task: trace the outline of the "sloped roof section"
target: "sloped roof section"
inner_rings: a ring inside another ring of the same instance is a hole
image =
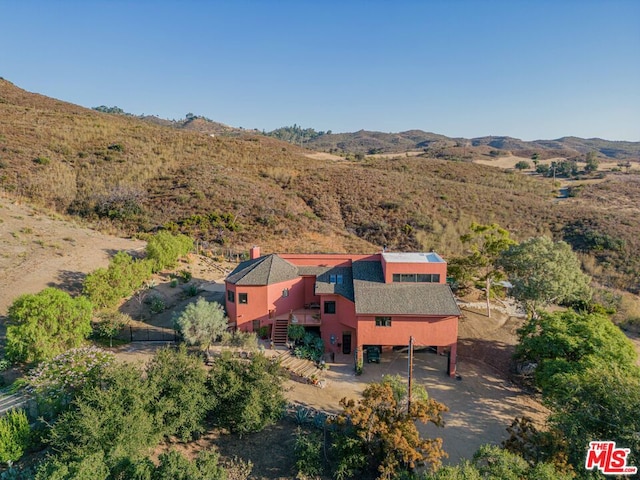
[[[395,283],[385,284],[380,262],[357,261],[352,264],[356,314],[367,315],[443,315],[460,316],[461,314],[449,286],[445,284],[431,283]]]
[[[317,275],[316,282],[315,293],[319,295],[326,294],[338,294],[353,302],[354,300],[354,293],[352,272],[352,268],[348,267],[331,267],[325,269],[325,271]]]
[[[246,261],[239,264],[225,280],[231,284],[240,285],[255,286],[276,284],[281,282],[298,278],[298,268],[289,262],[274,254],[261,256],[260,258]]]

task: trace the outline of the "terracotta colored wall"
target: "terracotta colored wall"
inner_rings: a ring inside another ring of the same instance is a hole
[[[303,277],[304,287],[304,304],[316,303],[320,303],[320,296],[315,295],[315,286],[316,280],[315,276],[307,276]]]
[[[237,322],[237,327],[246,331],[252,331],[252,320],[260,320],[261,326],[273,323],[269,316],[269,311],[275,309],[277,316],[293,310],[302,308],[305,302],[305,284],[302,278],[293,280],[267,286],[246,286],[226,284],[226,291],[231,290],[235,292],[235,303],[226,302],[227,314],[231,322]],[[242,304],[238,302],[239,293],[248,293],[248,304]],[[285,288],[289,289],[289,296],[283,297],[282,292]]]
[[[358,317],[358,345],[401,345],[408,344],[409,337],[413,335],[416,345],[437,346],[446,346],[457,342],[458,326],[458,317],[392,317],[392,327],[376,327],[374,316]]]
[[[268,296],[267,300],[269,309],[275,309],[278,316],[293,310],[303,308],[305,301],[305,284],[302,278],[271,285],[268,286]],[[289,293],[288,297],[283,297],[282,292],[285,288],[289,289]]]
[[[431,263],[409,263],[385,262],[383,257],[382,259],[382,265],[385,278],[385,283],[392,283],[394,273],[417,273],[440,274],[440,283],[446,283],[447,265],[445,262]]]
[[[235,294],[235,316],[232,316],[230,312],[234,309],[227,308],[228,315],[231,321],[236,321],[238,329],[245,331],[252,331],[252,320],[261,320],[261,323],[268,319],[268,292],[266,287],[262,286],[251,286],[227,285],[234,288]],[[247,293],[248,297],[248,304],[240,304],[238,301],[240,293]],[[227,306],[231,303],[227,301]]]
[[[227,316],[231,322],[236,322],[236,303],[229,302],[227,299],[227,292],[232,290],[235,294],[235,285],[225,282],[225,298],[224,296],[225,304],[225,308]],[[237,302],[237,295],[235,295],[235,299]]]
[[[342,348],[336,345],[342,342],[342,334],[347,331],[352,333],[352,349],[355,348],[356,326],[355,304],[352,302],[338,295],[323,295],[321,302],[321,313],[322,317],[321,334],[327,352],[332,352],[341,353]],[[324,300],[331,301],[336,301],[336,314],[324,314]],[[332,345],[330,340],[333,334],[335,341]]]

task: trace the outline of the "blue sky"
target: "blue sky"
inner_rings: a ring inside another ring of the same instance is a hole
[[[392,132],[419,129],[452,136],[508,135],[528,140],[574,136],[640,141],[640,0],[380,1],[162,1],[64,1],[0,0],[0,75],[24,89],[88,107],[114,105],[134,114],[154,114],[164,118],[183,118],[188,111],[237,127],[267,129],[294,124],[337,132],[364,129]]]

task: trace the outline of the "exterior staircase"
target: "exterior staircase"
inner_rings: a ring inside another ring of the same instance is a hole
[[[296,357],[288,350],[287,350],[279,354],[277,358],[280,364],[280,366],[287,370],[294,375],[303,379],[309,383],[317,383],[322,382],[324,375],[324,371],[319,368],[313,361]]]
[[[272,341],[275,346],[282,346],[286,345],[288,338],[288,327],[289,323],[288,319],[276,319],[273,325],[272,336]]]

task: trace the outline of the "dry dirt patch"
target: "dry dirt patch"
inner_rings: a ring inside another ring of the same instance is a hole
[[[111,256],[120,250],[139,251],[144,250],[145,242],[106,235],[80,226],[72,222],[52,217],[31,207],[15,203],[5,198],[0,198],[0,277],[0,317],[6,314],[6,310],[16,297],[25,293],[36,293],[48,286],[56,286],[72,292],[78,292],[86,274],[100,267],[106,267]]]

